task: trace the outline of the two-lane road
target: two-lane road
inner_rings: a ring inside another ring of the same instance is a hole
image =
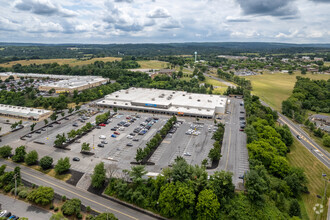
[[[12,171],[16,165],[21,168],[21,173],[22,179],[35,184],[45,186],[52,187],[57,194],[62,195],[66,195],[67,198],[76,198],[80,199],[82,203],[86,206],[90,206],[94,210],[100,213],[105,212],[112,212],[118,219],[131,220],[135,220],[139,219],[144,220],[151,220],[155,218],[138,211],[132,209],[89,192],[66,183],[46,175],[40,172],[24,166],[2,159],[0,159],[0,165],[4,164],[8,165],[7,166],[6,170]]]

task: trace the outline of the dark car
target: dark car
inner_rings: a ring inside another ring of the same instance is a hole
[[[34,133],[40,134],[41,132],[41,130],[38,130]]]
[[[73,157],[73,161],[80,161],[80,158],[76,157]]]
[[[53,124],[49,124],[48,127],[53,127]]]
[[[66,120],[70,120],[70,118],[66,117],[67,118],[63,118]]]
[[[104,147],[104,144],[99,144],[96,146],[100,147]]]
[[[54,122],[57,124],[61,124],[61,122],[59,121]]]
[[[131,140],[135,141],[139,141],[139,139],[137,138],[135,138]]]
[[[97,129],[101,129],[101,126],[96,126]]]
[[[244,114],[245,112],[244,111],[240,111],[240,113]]]
[[[301,140],[301,139],[300,135],[297,135],[297,139],[300,140]]]
[[[129,135],[133,136],[137,135],[135,133],[130,133]]]
[[[111,128],[111,131],[117,131],[117,128]]]
[[[78,127],[78,125],[79,124],[75,123],[71,126]]]
[[[131,143],[127,143],[126,146],[130,146],[130,147],[134,145]]]

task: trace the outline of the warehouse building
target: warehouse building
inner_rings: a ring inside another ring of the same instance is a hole
[[[30,108],[28,107],[14,106],[10,105],[0,104],[0,116],[7,117],[11,117],[13,118],[26,120],[39,121],[48,118],[52,113],[52,111],[45,110],[41,109]]]
[[[56,93],[71,92],[75,90],[81,91],[87,89],[99,86],[108,82],[108,79],[97,76],[80,76],[58,75],[45,74],[31,73],[18,73],[6,72],[2,72],[0,75],[0,79],[4,81],[11,76],[16,80],[20,78],[20,77],[36,79],[47,79],[52,82],[47,82],[39,85],[38,89],[41,91],[48,91],[55,88]]]
[[[227,98],[223,96],[191,93],[179,91],[139,88],[129,88],[131,89],[118,91],[106,96],[104,100],[97,102],[96,105],[102,107],[115,108],[127,110],[131,110],[143,112],[158,113],[173,115],[188,116],[204,118],[214,118],[218,114],[225,114]]]
[[[74,77],[54,82],[48,83],[43,84],[39,86],[39,90],[42,91],[48,91],[52,89],[55,89],[56,93],[60,93],[67,92],[71,93],[75,90],[80,91],[99,86],[103,84],[106,84],[108,80],[104,78],[95,76],[76,76]]]

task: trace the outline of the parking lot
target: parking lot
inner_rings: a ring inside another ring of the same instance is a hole
[[[134,130],[146,121],[147,118],[153,118],[146,115],[139,115],[137,119],[134,114],[130,113],[121,113],[112,118],[109,124],[105,124],[105,126],[101,126],[80,139],[80,143],[74,143],[70,145],[71,151],[78,153],[81,151],[81,144],[85,142],[90,144],[92,148],[91,152],[95,154],[93,157],[117,163],[119,168],[124,169],[130,169],[130,162],[135,161],[136,151],[138,147],[144,148],[146,144],[166,122],[169,117],[167,116],[157,116],[158,120],[152,120],[154,123],[145,134],[134,133]],[[129,122],[132,118],[136,118],[136,120],[126,127],[118,125],[121,122]],[[113,128],[118,127],[116,130]]]

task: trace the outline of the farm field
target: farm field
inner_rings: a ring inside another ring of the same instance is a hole
[[[281,110],[281,105],[282,101],[286,100],[291,94],[296,81],[296,76],[308,77],[308,78],[321,80],[322,79],[326,80],[330,78],[330,75],[315,74],[311,74],[301,75],[300,73],[296,73],[292,75],[282,73],[266,74],[253,76],[247,76],[244,78],[251,80],[252,85],[253,89],[252,93],[260,97],[264,101],[270,105],[270,106],[279,111]]]
[[[306,175],[308,180],[308,189],[311,194],[303,194],[302,199],[308,215],[309,219],[317,219],[317,217],[314,212],[313,208],[317,203],[321,203],[322,201],[317,195],[323,196],[324,190],[324,181],[322,178],[322,173],[324,173],[329,177],[330,173],[329,169],[318,160],[313,155],[309,153],[307,149],[303,146],[294,138],[294,143],[290,148],[291,152],[287,156],[288,160],[292,166],[296,167],[300,167],[304,169]],[[325,212],[323,214],[320,219],[326,219],[327,207],[324,207]],[[328,198],[330,194],[330,184],[328,184],[327,193]],[[303,219],[308,219],[306,217]]]
[[[167,68],[168,63],[163,61],[153,60],[148,60],[144,61],[137,61],[141,67],[139,68],[144,69],[160,69]]]
[[[103,58],[95,58],[87,60],[67,59],[42,59],[26,60],[12,61],[12,62],[0,64],[1,67],[11,67],[12,65],[19,64],[23,65],[38,64],[55,63],[55,62],[61,65],[67,64],[71,66],[76,66],[87,65],[95,62],[96,61],[111,62],[116,60],[120,61],[122,59],[118,57],[105,57]]]

